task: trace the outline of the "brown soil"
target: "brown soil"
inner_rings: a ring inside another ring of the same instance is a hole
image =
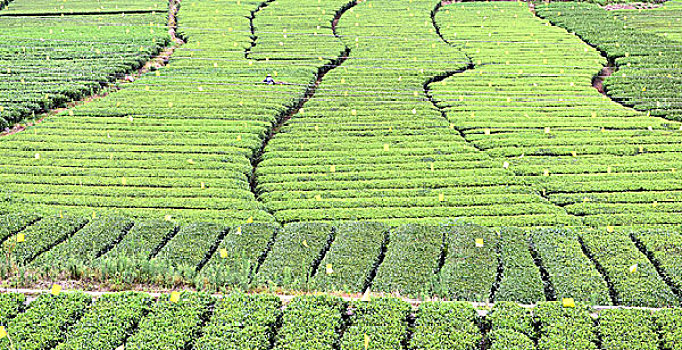
[[[37,116],[33,121],[27,122],[23,125],[19,123],[14,126],[8,131],[0,132],[0,137],[12,135],[23,131],[32,126],[40,123],[46,118],[60,113],[77,106],[82,105],[107,96],[109,93],[117,91],[121,89],[120,84],[131,82],[137,79],[144,74],[167,65],[176,48],[184,44],[184,41],[176,36],[178,6],[181,0],[170,0],[169,11],[168,32],[174,45],[166,48],[153,57],[144,65],[136,71],[120,77],[116,82],[98,93],[86,97],[80,100],[67,103],[65,107],[53,109]]]
[[[598,75],[593,78],[592,82],[592,86],[596,89],[602,94],[606,94],[605,90],[604,89],[603,82],[607,77],[612,75],[615,70],[615,67],[609,66],[605,66],[607,67],[602,68]]]

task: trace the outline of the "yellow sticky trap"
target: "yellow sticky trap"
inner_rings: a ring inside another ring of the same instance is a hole
[[[123,176],[121,181],[123,186],[125,186],[127,183],[125,176],[124,178]]]
[[[96,212],[93,211],[92,216],[93,219],[96,218]]]
[[[157,70],[155,73],[155,76],[160,77],[160,71]]]
[[[316,130],[314,131],[319,131],[319,126],[317,125],[315,125],[314,129]]]
[[[224,259],[228,257],[227,249],[223,248],[219,250],[220,257]]]
[[[485,135],[489,135],[491,134],[491,130],[487,128],[485,130],[484,128],[484,133]]]
[[[365,332],[364,337],[364,349],[367,350],[368,350],[369,346],[370,338]]]
[[[334,272],[332,266],[332,264],[326,264],[326,274],[329,275],[333,274]]]
[[[74,116],[74,112],[71,110],[69,110],[68,115],[70,116]]]
[[[629,271],[630,273],[634,273],[636,272],[638,268],[638,264],[632,264],[634,265],[630,266]]]
[[[563,307],[571,308],[575,308],[576,307],[575,302],[573,298],[564,298],[563,297],[562,302]]]
[[[16,239],[17,243],[21,243],[25,242],[25,234],[23,233],[18,233]]]
[[[7,337],[7,335],[8,335],[6,330],[4,326],[0,326],[0,339]]]
[[[482,248],[484,245],[484,240],[481,238],[476,238],[475,241],[475,246],[479,248]]]
[[[205,184],[206,183],[202,182],[200,184],[201,189],[205,189]]]
[[[577,157],[577,152],[576,151],[572,151],[571,154],[573,157]]]
[[[307,248],[309,248],[309,246],[307,242],[307,240],[303,240],[302,243],[303,246]]]
[[[60,293],[62,289],[62,286],[57,284],[54,284],[51,288],[51,289],[50,293],[55,296],[58,296]]]
[[[240,135],[237,136],[237,141],[241,141],[242,140],[242,136]]]
[[[335,165],[331,165],[330,168],[330,172],[333,173],[334,173],[336,169]]]
[[[608,227],[607,225],[607,232],[612,233],[613,233],[615,229],[614,226],[609,225]]]
[[[315,199],[316,201],[320,201],[322,200],[321,195],[317,194],[319,195],[315,195]]]
[[[430,168],[432,172],[435,171],[435,167],[434,163],[431,163],[430,166]]]
[[[545,133],[548,134],[552,131],[551,130],[550,127],[545,127],[544,130]]]
[[[40,159],[40,157],[41,157],[39,153],[37,153],[34,155],[35,159]]]
[[[172,216],[168,214],[169,215],[165,215],[164,217],[165,221],[171,221],[172,217]]]
[[[384,144],[383,147],[384,151],[389,151],[389,144]]]
[[[251,216],[247,219],[246,223],[247,221],[247,224],[250,224],[254,222],[254,220],[253,216]]]
[[[242,230],[241,226],[238,226],[236,231],[235,234],[240,235],[242,235]]]
[[[187,163],[192,164],[192,165],[195,164],[194,160],[192,159],[187,159]]]
[[[445,201],[444,200],[444,194],[442,193],[441,192],[438,196],[438,200],[441,202]]]
[[[173,303],[178,303],[180,299],[180,292],[174,291],[170,293],[170,302]]]
[[[657,201],[653,201],[652,205],[653,207],[657,207],[658,206],[658,202]]]
[[[550,175],[549,170],[545,169],[543,172],[543,176],[548,176]]]
[[[452,123],[450,123],[449,127],[450,129],[454,129],[454,124]]]
[[[503,168],[506,169],[508,169],[510,165],[510,163],[506,161],[503,163]]]
[[[358,110],[354,109],[352,110],[351,111],[351,115],[356,116],[357,116],[357,111]]]

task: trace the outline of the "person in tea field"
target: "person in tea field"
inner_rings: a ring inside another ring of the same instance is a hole
[[[273,85],[277,83],[275,81],[270,74],[268,74],[264,80],[263,83],[265,83],[269,85]]]

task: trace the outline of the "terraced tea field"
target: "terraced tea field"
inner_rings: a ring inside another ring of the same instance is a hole
[[[101,0],[0,0],[0,196],[0,288],[64,286],[68,289],[238,292],[219,295],[193,293],[150,295],[140,292],[90,294],[57,291],[36,297],[0,292],[0,349],[98,348],[223,349],[678,349],[682,282],[681,180],[682,101],[680,0],[636,6],[586,2],[442,2],[431,0]]]
[[[5,336],[0,341],[2,348],[45,349],[51,347],[62,349],[99,349],[104,346],[115,348],[122,346],[135,349],[182,349],[190,347],[198,349],[295,349],[398,349],[477,349],[483,342],[492,349],[534,349],[536,345],[543,349],[657,349],[646,345],[660,342],[665,349],[675,349],[680,335],[679,327],[682,319],[679,310],[606,309],[597,311],[586,305],[567,307],[558,302],[542,303],[533,308],[522,307],[511,303],[500,303],[487,310],[476,309],[466,302],[426,302],[415,307],[404,301],[392,298],[377,298],[364,301],[347,301],[337,297],[320,295],[295,297],[284,305],[278,296],[265,294],[256,295],[234,294],[219,298],[193,293],[159,296],[156,300],[144,293],[128,292],[101,296],[94,299],[85,294],[75,293],[53,295],[44,293],[25,305],[26,297],[22,294],[3,294],[1,303]],[[27,328],[44,336],[33,338]]]

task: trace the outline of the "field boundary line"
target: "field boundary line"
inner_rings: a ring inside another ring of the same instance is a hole
[[[369,293],[370,300],[383,297],[391,297],[399,299],[410,304],[414,307],[417,307],[423,303],[433,302],[444,303],[466,303],[471,305],[476,309],[480,316],[485,316],[495,306],[496,302],[479,302],[465,301],[445,300],[436,298],[420,299],[415,299],[387,293]],[[274,292],[264,291],[257,292],[244,292],[249,295],[266,294],[271,294],[278,297],[284,305],[288,304],[295,298],[299,296],[312,295],[326,295],[338,297],[347,302],[352,302],[363,301],[366,296],[358,294],[353,295],[334,293],[309,292],[297,294],[279,294]],[[593,316],[597,314],[601,311],[622,309],[635,310],[658,311],[679,308],[665,307],[661,308],[614,305],[595,305],[583,304],[594,310]],[[0,288],[0,294],[9,293],[15,293],[28,295],[27,302],[32,302],[38,295],[51,293],[51,289]],[[74,290],[64,290],[60,293],[82,293],[90,296],[96,298],[112,294],[122,293],[124,291],[96,291]],[[133,291],[147,294],[153,298],[159,298],[170,295],[171,290],[165,291],[149,291],[135,290]],[[539,304],[523,304],[514,302],[515,304],[525,308],[531,309],[536,308]],[[231,294],[229,293],[214,293],[208,295],[221,299]],[[193,290],[187,290],[187,292],[198,292]],[[186,290],[177,290],[181,292]]]

